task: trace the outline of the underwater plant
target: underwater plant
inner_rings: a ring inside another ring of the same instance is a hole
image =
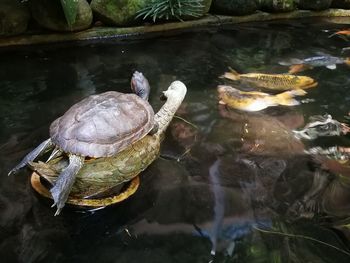
[[[60,0],[65,17],[67,22],[69,26],[72,26],[74,23],[76,19],[78,8],[78,0]]]
[[[136,18],[142,17],[144,20],[150,17],[154,21],[163,19],[168,20],[177,19],[181,21],[185,18],[194,17],[200,17],[203,13],[204,3],[203,5],[204,0],[151,0],[147,6],[139,11]]]

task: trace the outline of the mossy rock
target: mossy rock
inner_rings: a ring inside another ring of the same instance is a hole
[[[0,36],[6,36],[17,35],[22,33],[26,31],[29,19],[30,19],[30,12],[25,3],[21,3],[17,1],[13,0],[0,0]]]
[[[306,0],[299,0],[295,2],[297,2],[297,5],[299,9],[312,10],[323,10],[327,9],[331,6],[332,2],[332,0],[312,0],[314,1]]]
[[[257,7],[256,0],[213,0],[212,7],[211,6],[212,13],[216,14],[235,15],[246,15],[254,13],[257,9]]]
[[[181,16],[181,19],[185,20],[189,20],[198,19],[198,18],[203,16],[207,14],[209,11],[212,5],[212,0],[202,0],[201,4],[202,4],[203,7],[199,13],[199,16]],[[174,19],[171,20],[178,20],[174,18]]]
[[[30,4],[32,15],[38,24],[43,27],[49,29],[57,31],[77,31],[84,30],[90,27],[92,20],[92,12],[90,6],[86,0],[78,0],[77,15],[74,23],[70,27],[68,24],[65,17],[61,4],[60,0],[31,0]]]
[[[212,4],[212,0],[202,0],[203,9],[202,10],[202,16],[203,16],[208,13],[210,9]]]
[[[258,8],[264,11],[271,12],[271,13],[282,12],[288,12],[292,11],[296,9],[296,5],[294,1],[295,0],[256,0],[257,4],[258,4]]]
[[[333,0],[332,5],[330,6],[337,8],[350,9],[350,0]]]
[[[149,1],[150,0],[92,0],[90,5],[95,16],[105,24],[109,25],[120,26],[128,26],[137,23],[135,19],[136,15],[141,9],[145,8]]]

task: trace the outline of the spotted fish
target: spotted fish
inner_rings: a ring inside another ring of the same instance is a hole
[[[294,58],[289,60],[290,61],[283,61],[279,62],[280,65],[289,66],[289,71],[288,73],[292,74],[316,67],[325,67],[329,69],[333,70],[337,68],[337,64],[345,64],[350,65],[350,58],[344,58],[327,55],[318,55],[320,56],[316,56],[303,59],[298,59]]]
[[[230,68],[230,72],[226,72],[221,76],[224,78],[236,81],[239,80],[245,82],[251,83],[259,87],[267,89],[276,90],[286,90],[301,89],[305,89],[317,86],[318,83],[313,79],[307,76],[300,76],[284,74],[271,74],[255,73],[239,74],[234,70]]]

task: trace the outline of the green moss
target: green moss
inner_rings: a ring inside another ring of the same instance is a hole
[[[149,0],[93,0],[91,3],[91,7],[93,11],[99,20],[108,25],[127,26],[135,24],[135,18],[138,11],[145,7]]]

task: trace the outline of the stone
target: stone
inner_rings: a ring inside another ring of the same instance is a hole
[[[289,12],[295,10],[296,6],[294,2],[294,0],[256,0],[257,4],[258,4],[258,8],[264,11],[275,13],[276,12]]]
[[[34,18],[39,25],[45,28],[57,31],[77,31],[84,30],[90,27],[93,18],[91,8],[86,0],[78,0],[77,14],[76,19],[73,25],[69,26],[64,15],[60,0],[31,0],[30,5],[33,18]]]
[[[297,5],[299,9],[312,10],[323,10],[327,9],[331,6],[332,0],[316,0],[312,1],[308,0],[298,0],[297,3]]]
[[[146,7],[149,1],[145,0],[92,0],[90,5],[93,12],[95,16],[105,24],[109,25],[120,26],[127,26],[132,25],[136,23],[135,17],[140,10]]]
[[[216,14],[233,15],[248,15],[254,13],[257,9],[257,5],[255,0],[213,0],[213,3],[211,9],[212,9],[212,13]]]
[[[199,12],[199,15],[194,17],[195,16],[181,16],[181,19],[186,20],[192,20],[197,19],[207,14],[209,11],[212,4],[212,0],[202,0],[201,5],[202,3],[203,7]]]
[[[30,13],[27,7],[26,3],[20,3],[19,1],[11,0],[1,0],[0,5],[0,36],[6,36],[17,35],[22,33],[26,31],[29,19],[30,19]]]
[[[333,0],[332,5],[330,6],[337,8],[350,9],[350,0]]]

